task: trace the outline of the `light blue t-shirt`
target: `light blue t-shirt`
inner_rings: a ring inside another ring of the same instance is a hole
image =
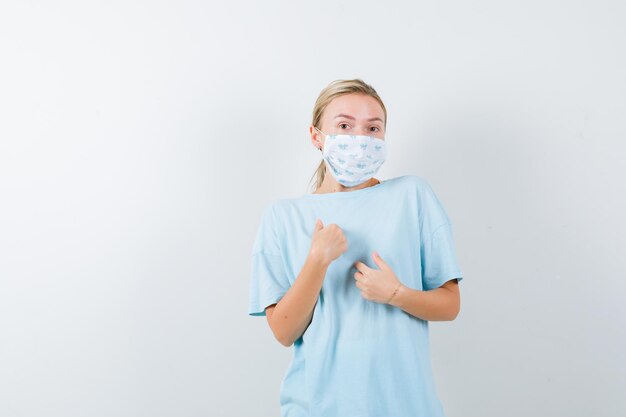
[[[396,307],[367,300],[363,298],[354,278],[354,263],[359,260],[376,269],[371,253],[376,250],[404,285],[417,290],[432,290],[452,279],[463,280],[456,257],[451,222],[442,204],[424,178],[414,175],[403,175],[360,190],[319,194],[306,194],[299,197],[274,200],[265,208],[252,250],[249,307],[248,315],[264,316],[266,307],[279,301],[299,275],[309,250],[316,219],[320,217],[325,227],[333,222],[341,228],[347,240],[348,250],[330,264],[314,310],[312,321],[304,333],[293,345],[293,357],[280,386],[280,417],[439,417],[444,415],[443,407],[438,397],[430,361],[428,322],[411,315]]]

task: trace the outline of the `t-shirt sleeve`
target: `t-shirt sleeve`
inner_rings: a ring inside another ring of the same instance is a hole
[[[423,290],[431,290],[439,287],[451,279],[455,279],[459,282],[463,279],[456,254],[452,223],[443,205],[429,185],[425,182],[423,189],[421,201],[422,225],[422,239],[420,248],[422,275],[422,284]]]
[[[248,314],[252,316],[266,316],[265,308],[279,301],[289,289],[290,285],[286,272],[282,256],[275,214],[271,203],[263,212],[251,253],[251,271],[250,280]]]

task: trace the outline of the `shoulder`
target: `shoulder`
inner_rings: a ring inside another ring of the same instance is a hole
[[[406,189],[409,194],[415,197],[419,210],[424,212],[433,211],[445,211],[445,210],[441,201],[428,180],[422,176],[414,175],[403,175],[400,179],[406,186],[402,188]]]
[[[280,199],[272,200],[266,203],[260,210],[260,221],[262,225],[266,225],[270,227],[275,227],[277,219],[281,217],[280,212],[280,207],[282,204]]]
[[[298,211],[297,207],[299,203],[296,198],[277,198],[279,199],[272,200],[267,203],[263,209],[262,218],[264,222],[270,222],[275,225],[278,225],[287,221],[289,221],[289,219],[293,213]]]
[[[296,203],[298,199],[296,198],[277,198],[267,202],[263,208],[263,213],[269,213],[273,214],[278,212],[282,210],[287,207]]]
[[[271,212],[275,215],[279,215],[289,209],[289,207],[296,205],[298,202],[298,198],[280,198],[273,200],[268,203],[266,209]]]
[[[424,177],[412,174],[409,174],[400,176],[387,180],[387,181],[396,183],[405,187],[410,188],[419,192],[427,192],[432,191],[431,185]]]

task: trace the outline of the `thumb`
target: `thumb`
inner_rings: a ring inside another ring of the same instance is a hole
[[[323,226],[322,220],[318,218],[316,221],[315,225],[314,232],[318,232],[316,231],[322,230]]]
[[[373,251],[373,259],[377,266],[382,270],[388,270],[389,268],[387,264],[380,256],[377,251]]]

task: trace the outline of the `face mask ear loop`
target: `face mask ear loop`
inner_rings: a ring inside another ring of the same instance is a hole
[[[325,136],[329,136],[323,132],[315,126],[313,127],[317,130],[319,130],[317,131],[325,135]],[[321,147],[321,145],[318,149],[323,153],[323,151]]]

